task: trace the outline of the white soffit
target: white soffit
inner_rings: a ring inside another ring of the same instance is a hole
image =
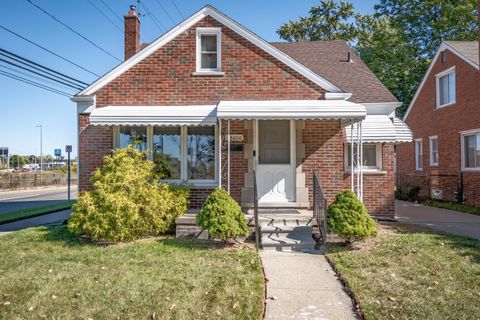
[[[412,141],[412,134],[409,128],[402,120],[395,118],[393,120],[386,115],[367,115],[362,123],[362,137],[363,143],[393,143],[408,142]],[[348,142],[351,142],[351,125],[345,127],[345,133]],[[353,135],[353,140],[357,142],[357,132],[354,126]]]
[[[363,119],[366,115],[366,108],[362,105],[343,100],[268,100],[266,101],[222,101],[218,104],[217,111],[217,117],[220,119],[235,119],[239,120],[262,119]]]
[[[76,95],[78,96],[89,95],[93,94],[107,84],[150,55],[204,18],[210,16],[268,53],[310,80],[321,87],[330,92],[342,92],[342,90],[324,78],[320,76],[270,44],[252,32],[222,13],[210,5],[209,4],[173,28],[165,34],[97,80]]]
[[[216,105],[201,105],[199,106],[110,106],[94,109],[90,115],[90,125],[101,125],[110,126],[114,125],[127,126],[134,126],[138,125],[145,126],[150,125],[154,126],[201,125],[216,125]]]

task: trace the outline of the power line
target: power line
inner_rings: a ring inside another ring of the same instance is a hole
[[[74,86],[74,85],[68,83],[46,75],[27,68],[20,65],[4,59],[0,57],[0,61],[4,62],[16,67],[27,71],[38,75],[42,77],[43,77],[70,87],[74,89],[80,90],[84,88],[78,86]]]
[[[176,23],[168,12],[165,8],[161,3],[159,0],[155,0],[157,3],[166,14],[173,23],[175,25]]]
[[[165,28],[162,24],[150,10],[145,4],[143,1],[142,4],[145,10],[156,26],[163,34]]]
[[[87,69],[68,59],[48,49],[17,33],[1,25],[0,24],[0,28],[1,28],[10,33],[16,36],[45,51],[69,63],[91,74],[95,76],[100,77],[101,76]]]
[[[92,41],[75,30],[74,29],[58,19],[54,16],[30,0],[26,0],[26,1],[51,18],[71,31],[103,52],[120,62],[123,62],[120,59],[101,47]]]
[[[182,19],[185,19],[183,15],[179,9],[175,1],[176,0],[171,0],[171,1],[176,9],[176,10]]]
[[[100,0],[100,1],[113,15],[119,19],[122,24],[123,22],[123,21],[120,15],[117,14],[108,4],[103,1],[105,0]]]
[[[71,94],[65,92],[45,85],[39,83],[19,76],[17,76],[11,73],[3,71],[0,71],[0,74],[13,79],[32,85],[43,89],[49,91],[68,97],[71,97]]]
[[[16,73],[30,78],[48,83],[50,85],[58,86],[62,86],[62,89],[74,90],[69,87],[64,86],[44,78],[30,74],[26,72],[10,67],[6,65],[1,65],[0,63],[0,68],[3,68],[12,71]],[[79,91],[76,88],[75,92]]]
[[[82,81],[74,78],[62,73],[52,69],[40,64],[26,58],[20,56],[14,53],[4,49],[0,48],[0,51],[6,53],[11,56],[13,56],[24,61],[23,63],[28,62],[26,63],[31,64],[37,66],[41,68],[57,74],[59,74],[54,76],[56,76],[61,75],[60,76],[74,81],[79,83],[83,85],[88,85],[88,83]],[[8,58],[12,59],[11,57]]]
[[[122,33],[123,32],[119,26],[112,20],[101,10],[90,0],[86,0],[104,17],[118,30]]]

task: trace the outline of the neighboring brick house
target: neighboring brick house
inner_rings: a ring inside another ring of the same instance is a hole
[[[303,43],[268,43],[211,6],[206,6],[149,45],[141,46],[139,42],[139,21],[133,6],[125,20],[125,61],[71,99],[77,103],[79,131],[79,190],[90,190],[89,176],[113,148],[124,147],[135,140],[139,149],[147,151],[148,156],[161,155],[170,161],[175,172],[172,182],[186,181],[192,185],[191,207],[198,207],[215,187],[223,187],[245,208],[252,207],[254,174],[258,185],[260,206],[280,208],[310,208],[312,203],[312,170],[317,170],[320,182],[329,202],[341,189],[351,188],[360,196],[372,215],[394,215],[394,144],[411,140],[411,133],[402,120],[393,118],[395,110],[400,104],[395,98],[343,41],[323,41]]]
[[[408,191],[411,187],[420,186],[420,197],[441,199],[451,201],[455,199],[455,193],[463,188],[468,204],[480,206],[480,85],[479,62],[479,41],[444,41],[438,50],[403,119],[413,131],[414,142],[397,146],[397,160],[398,186],[401,191]]]

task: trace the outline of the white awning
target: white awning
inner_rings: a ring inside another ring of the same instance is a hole
[[[108,106],[94,109],[90,115],[90,125],[105,125],[109,126],[114,125],[126,126],[149,125],[155,126],[198,125],[215,125],[216,121],[216,105],[196,105],[194,106]]]
[[[343,100],[268,100],[266,101],[222,101],[218,104],[217,113],[217,117],[220,119],[245,120],[258,119],[354,119],[358,120],[363,119],[366,115],[366,108],[362,105]]]
[[[408,126],[401,120],[397,118],[392,119],[385,115],[367,115],[362,124],[362,137],[363,143],[393,143],[408,142],[412,141],[412,134]],[[348,142],[351,142],[351,125],[345,127],[345,133]],[[353,140],[356,141],[357,137],[357,133],[354,127],[353,134]]]
[[[397,143],[406,142],[412,142],[413,140],[413,134],[411,130],[406,123],[402,120],[398,118],[394,118],[394,120],[393,124],[395,128],[396,132],[396,141]]]

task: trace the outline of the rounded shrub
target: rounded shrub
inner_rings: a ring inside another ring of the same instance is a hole
[[[348,243],[371,236],[375,236],[377,232],[375,221],[370,217],[366,208],[353,192],[349,190],[342,190],[335,198],[334,202],[328,207],[328,227],[330,231],[346,239]]]
[[[217,188],[213,193],[208,196],[200,212],[197,216],[196,223],[202,228],[208,231],[210,236],[214,238],[218,238],[224,240],[234,239],[240,236],[246,236],[250,233],[243,213],[238,203],[223,189]]]
[[[93,186],[93,190],[89,192],[82,192],[72,208],[72,214],[68,222],[69,229],[78,234],[87,236],[94,240],[126,241],[144,237],[172,232],[175,218],[186,213],[188,201],[188,190],[184,188],[172,187],[164,183],[160,183],[153,161],[146,160],[145,154],[130,147],[126,149],[118,149],[114,151],[113,155],[105,157],[103,166],[94,172],[90,180]]]

